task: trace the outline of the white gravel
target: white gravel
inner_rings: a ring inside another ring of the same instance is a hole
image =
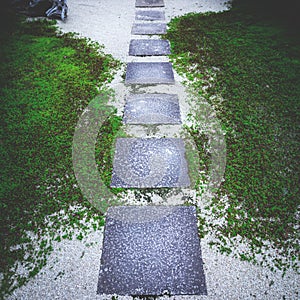
[[[63,32],[76,32],[83,36],[88,37],[95,41],[97,41],[101,44],[105,45],[105,50],[116,58],[122,61],[127,61],[128,48],[131,37],[131,28],[135,18],[135,0],[68,0],[69,11],[69,15],[65,23],[58,21]],[[166,20],[169,21],[172,17],[182,15],[191,12],[196,12],[219,11],[226,10],[227,6],[224,0],[204,0],[200,1],[186,0],[165,0],[165,8],[155,8],[155,10],[164,10],[166,15]]]
[[[103,236],[103,232],[100,231],[89,234],[83,241],[75,240],[71,241],[67,240],[56,244],[54,252],[50,255],[46,267],[33,279],[28,284],[17,290],[7,299],[21,299],[28,300],[39,299],[46,300],[59,299],[72,300],[93,299],[98,300],[107,299],[111,299],[111,296],[102,296],[96,294]],[[208,243],[211,237],[207,236],[201,242],[203,260],[208,292],[208,296],[175,296],[167,299],[187,300],[192,299],[197,300],[260,299],[299,299],[298,293],[300,289],[299,278],[293,271],[288,271],[284,279],[281,272],[272,273],[269,269],[253,265],[249,263],[241,261],[229,256],[219,254],[209,248]],[[133,299],[130,297],[119,296],[119,299]],[[92,246],[85,246],[92,243]]]
[[[47,264],[41,272],[26,285],[16,290],[8,299],[79,299],[111,299],[111,296],[102,296],[96,295],[98,275],[99,270],[103,235],[102,230],[89,234],[83,241],[75,240],[71,241],[67,240],[55,244],[54,251],[50,256]],[[242,262],[232,256],[222,255],[209,247],[208,243],[212,237],[206,236],[201,242],[202,252],[208,292],[208,296],[175,296],[170,299],[209,299],[213,300],[224,299],[300,299],[299,293],[300,289],[299,275],[290,270],[282,279],[282,272],[272,273],[269,269],[253,265],[247,262]],[[129,42],[131,38],[131,26],[134,21],[135,7],[135,0],[85,0],[69,0],[69,15],[66,23],[58,22],[64,32],[77,32],[82,35],[105,45],[105,51],[124,62],[133,61],[128,55]],[[228,8],[223,0],[165,0],[165,9],[167,19],[190,12],[221,11]],[[184,112],[184,116],[188,113],[188,109],[183,102],[179,103]],[[121,77],[117,76],[113,84],[120,86]],[[124,103],[121,101],[115,105],[121,110]],[[176,86],[181,79],[176,75]],[[133,299],[130,297],[120,297],[117,299]],[[160,62],[160,57],[154,59]],[[178,92],[182,88],[178,86]]]

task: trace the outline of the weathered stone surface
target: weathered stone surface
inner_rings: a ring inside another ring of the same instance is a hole
[[[129,48],[129,55],[134,56],[151,56],[168,55],[171,53],[170,48],[170,44],[168,40],[164,40],[158,39],[159,40],[149,39],[138,39],[136,40],[131,40]]]
[[[164,23],[136,23],[134,24],[133,24],[131,33],[134,35],[155,35],[166,34],[167,30],[166,24]]]
[[[185,157],[185,149],[183,140],[176,138],[152,138],[148,139],[138,138],[117,138],[116,147],[113,165],[113,171],[111,183],[111,187],[135,188],[181,187],[186,187],[190,185],[187,163]]]
[[[126,102],[124,113],[123,122],[127,124],[181,124],[181,119],[180,112],[179,103],[177,95],[167,94],[135,94],[127,97]]]
[[[167,62],[157,62],[153,63],[147,62],[146,63],[140,62],[134,62],[132,63],[128,63],[127,66],[125,82],[126,85],[133,84],[175,84],[173,69],[172,68],[172,64]]]
[[[135,20],[140,21],[161,21],[165,20],[165,13],[162,11],[143,10],[142,10],[137,10],[135,16]]]
[[[162,0],[136,0],[136,2],[135,6],[138,7],[163,7],[164,5],[164,1]]]
[[[104,234],[104,241],[98,285],[98,294],[110,294],[140,296],[157,296],[165,294],[174,295],[207,295],[207,293],[200,243],[197,230],[197,224],[196,211],[194,207],[178,206],[169,207],[163,206],[127,207],[113,207],[108,210]]]

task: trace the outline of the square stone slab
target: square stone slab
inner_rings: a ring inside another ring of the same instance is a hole
[[[141,11],[136,11],[135,18],[135,20],[142,21],[156,21],[161,20],[161,21],[165,20],[165,14],[163,11],[159,11],[139,10]]]
[[[167,62],[152,62],[154,63],[146,62],[147,63],[139,62],[133,62],[127,64],[126,76],[125,80],[125,84],[175,84],[173,69],[171,63]]]
[[[163,7],[164,5],[164,1],[162,0],[136,0],[136,2],[135,6],[138,7]]]
[[[176,138],[151,138],[147,139],[139,138],[118,138],[116,142],[116,148],[114,157],[112,178],[111,183],[111,187],[133,188],[148,188],[171,187],[186,187],[190,185],[187,163],[185,157],[185,149],[183,140]]]
[[[113,207],[108,210],[105,227],[103,247],[97,294],[109,294],[141,296],[178,295],[207,295],[206,284],[199,237],[198,238],[196,211],[194,207],[176,206],[171,207],[163,206],[152,206],[144,207],[129,206],[125,207]]]
[[[167,55],[171,53],[170,48],[170,44],[168,40],[164,40],[158,39],[159,40],[149,39],[138,39],[136,40],[131,40],[129,48],[129,55],[134,56],[152,56]]]
[[[164,23],[134,23],[132,27],[132,29],[131,33],[134,35],[153,35],[166,34],[167,30],[166,24]]]
[[[180,112],[179,103],[177,95],[167,94],[135,94],[127,97],[126,102],[124,113],[123,122],[126,124],[181,124],[181,119]]]

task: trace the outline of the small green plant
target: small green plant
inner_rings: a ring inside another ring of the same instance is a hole
[[[114,151],[114,147],[115,141],[117,137],[122,137],[125,135],[121,128],[122,122],[122,118],[116,115],[112,115],[107,118],[105,122],[101,127],[99,131],[98,136],[95,147],[96,161],[100,174],[101,178],[107,187],[110,188],[110,184],[112,173],[113,159]],[[110,190],[116,194],[124,190],[120,188],[114,188]]]

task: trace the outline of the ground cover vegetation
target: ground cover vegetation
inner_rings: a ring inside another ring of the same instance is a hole
[[[300,42],[294,3],[287,3],[287,7],[278,7],[269,1],[241,1],[233,1],[233,8],[229,11],[220,13],[192,14],[173,19],[170,23],[166,38],[170,40],[172,48],[171,58],[177,71],[185,76],[189,85],[214,108],[226,134],[227,158],[225,177],[217,195],[207,208],[216,220],[221,218],[225,222],[206,224],[208,229],[214,231],[218,239],[211,243],[224,252],[230,253],[234,248],[233,240],[239,237],[250,242],[248,251],[238,253],[241,259],[255,261],[260,255],[263,259],[259,261],[263,264],[267,261],[268,247],[272,245],[282,255],[274,260],[270,267],[284,269],[293,266],[296,270],[299,260],[299,154]],[[204,172],[209,169],[210,152],[208,140],[195,125],[190,131],[198,146]],[[229,198],[227,202],[220,201],[225,195]]]
[[[1,291],[0,298],[22,285],[45,265],[47,256],[52,250],[54,242],[73,237],[81,240],[87,232],[101,227],[104,223],[103,217],[83,197],[77,184],[72,165],[72,140],[76,124],[84,109],[97,94],[106,90],[106,83],[111,81],[114,71],[121,65],[109,55],[105,55],[99,45],[87,39],[79,38],[72,34],[58,34],[53,22],[43,20],[26,22],[23,18],[6,11],[6,15],[1,20],[0,44],[1,48],[0,60],[1,138],[0,152],[1,158],[1,174],[0,233],[1,237],[0,250]],[[111,160],[110,151],[113,141],[113,137],[121,123],[118,117],[111,115],[99,133],[98,145],[100,144],[97,158],[99,162]],[[102,170],[103,178],[107,177],[106,173],[111,171],[107,163]],[[20,266],[23,272],[19,274]]]
[[[232,11],[219,14],[190,15],[172,20],[167,38],[171,41],[174,65],[179,72],[185,74],[193,88],[215,108],[226,132],[227,162],[224,182],[209,209],[216,218],[225,218],[225,224],[211,226],[219,238],[217,245],[221,251],[228,252],[232,250],[229,239],[240,236],[251,241],[252,253],[240,253],[241,259],[254,259],[255,253],[262,251],[264,241],[271,241],[287,259],[274,262],[280,269],[298,261],[299,251],[297,230],[299,199],[298,193],[299,161],[300,42],[291,16],[279,10],[271,11],[267,1],[251,1],[256,5],[249,5],[247,1],[236,1]],[[105,55],[97,44],[85,39],[76,38],[73,34],[58,35],[52,23],[43,21],[23,23],[23,19],[12,14],[7,18],[0,18],[0,54],[1,144],[0,148],[1,162],[0,244],[1,298],[23,284],[43,267],[55,241],[74,237],[81,240],[89,230],[98,228],[104,224],[103,217],[84,199],[77,185],[72,166],[72,139],[76,124],[83,110],[98,93],[105,90],[104,83],[112,79],[112,71],[120,65],[109,56]],[[119,117],[111,115],[99,130],[99,137],[96,143],[96,157],[103,182],[109,187],[112,165],[112,146],[122,124]],[[197,127],[189,129],[197,144],[204,171],[209,171],[209,152],[208,139]],[[26,272],[18,276],[16,261],[20,261]],[[224,195],[228,195],[229,205],[219,201]],[[201,220],[203,230],[211,225]]]

